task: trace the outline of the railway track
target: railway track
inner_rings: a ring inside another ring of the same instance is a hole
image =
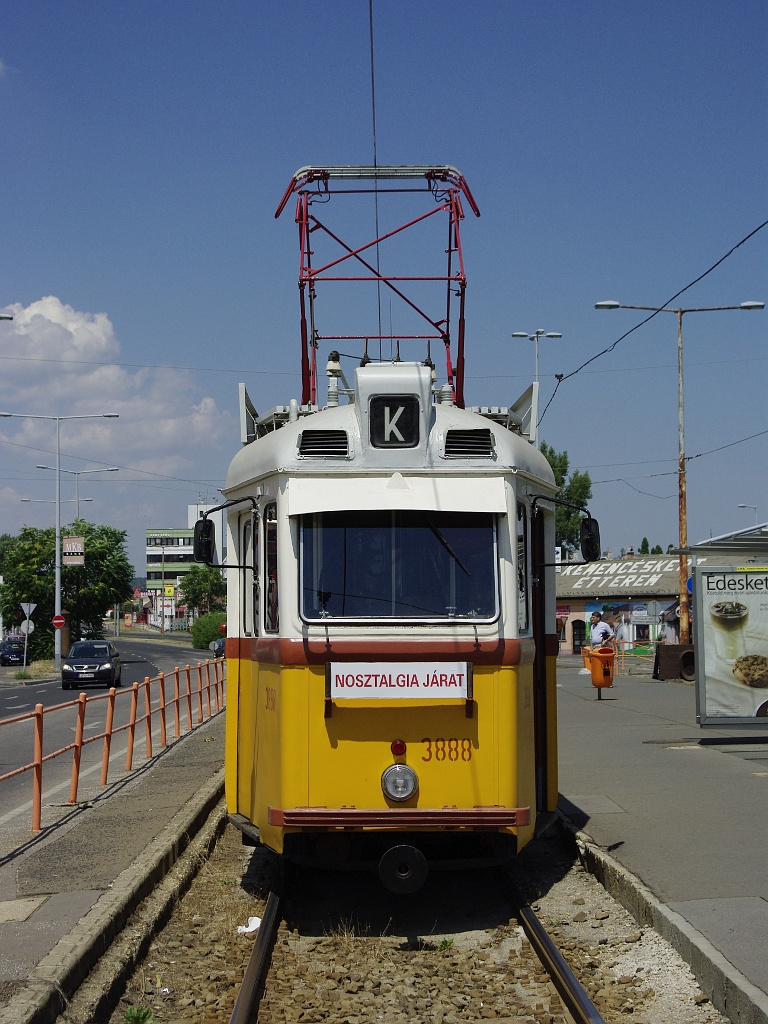
[[[508,926],[499,927],[489,941],[473,939],[457,958],[462,936],[445,934],[428,938],[412,937],[404,941],[355,935],[349,928],[309,943],[286,937],[275,947],[283,886],[271,893],[230,1021],[234,1024],[282,1024],[296,1020],[400,1020],[502,1019],[599,1024],[606,1023],[528,903],[513,889],[514,910],[529,944],[520,937],[511,942]],[[456,985],[454,967],[471,967],[463,982]],[[296,973],[297,960],[301,959],[302,971]]]
[[[156,934],[110,1015],[98,1016],[109,1024],[124,1024],[129,1007],[152,1012],[156,1024],[223,1024],[255,1020],[263,1024],[355,1024],[408,1022],[446,1024],[492,1020],[552,1024],[583,1019],[610,1024],[727,1024],[702,996],[685,964],[653,931],[641,929],[605,892],[556,836],[540,839],[523,853],[514,881],[521,893],[518,913],[508,877],[500,872],[433,873],[420,893],[406,898],[389,896],[371,876],[305,870],[289,872],[278,903],[274,858],[262,849],[244,849],[235,830],[229,827],[161,932]],[[553,946],[568,958],[562,974],[572,970],[587,991],[587,1015],[580,1017],[535,955],[535,917],[541,920]],[[253,914],[261,917],[260,951],[249,962],[254,936],[237,932]],[[93,1018],[77,1013],[73,1004],[66,1024],[80,1024]]]

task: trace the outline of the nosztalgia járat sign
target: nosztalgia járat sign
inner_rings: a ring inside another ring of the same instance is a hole
[[[399,662],[395,663],[332,663],[330,667],[331,677],[331,699],[387,698],[410,699],[422,697],[435,698],[467,698],[468,667],[466,662]]]

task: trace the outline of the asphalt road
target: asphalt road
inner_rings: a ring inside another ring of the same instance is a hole
[[[46,708],[60,708],[45,715],[43,755],[74,742],[77,710],[73,703],[81,692],[88,693],[84,737],[103,733],[107,708],[107,689],[103,687],[83,687],[75,691],[62,691],[59,677],[23,686],[13,680],[14,669],[0,669],[0,721],[32,711],[38,702]],[[194,666],[209,653],[193,650],[189,637],[167,638],[136,636],[111,638],[121,654],[123,686],[117,690],[114,723],[115,728],[129,720],[131,683],[163,674],[171,675],[176,666],[183,670],[187,664]],[[0,784],[0,854],[16,846],[30,834],[32,797],[32,771],[27,771]],[[43,826],[67,814],[72,770],[72,753],[67,753],[43,764]],[[33,760],[33,725],[31,719],[0,728],[0,776]],[[102,790],[100,780],[103,740],[96,740],[84,747],[80,767],[79,802],[95,799]],[[124,775],[128,732],[120,732],[113,739],[110,751],[109,783],[116,782]],[[137,728],[134,766],[143,764],[145,753],[145,727]],[[153,753],[160,749],[159,716],[154,716],[152,735]],[[166,684],[166,703],[173,695],[173,676]],[[173,737],[173,715],[168,712],[168,739]],[[153,708],[159,705],[157,687],[153,687]],[[145,712],[143,699],[137,709],[140,715]]]

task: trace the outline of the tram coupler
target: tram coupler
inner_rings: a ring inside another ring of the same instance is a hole
[[[399,894],[411,894],[420,889],[426,880],[429,870],[428,863],[423,853],[415,847],[407,845],[398,845],[387,850],[380,859],[378,869],[380,879],[382,883],[389,891]]]

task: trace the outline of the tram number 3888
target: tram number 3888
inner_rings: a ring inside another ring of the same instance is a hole
[[[470,738],[450,738],[446,739],[438,737],[434,739],[425,736],[421,742],[426,745],[426,750],[421,759],[425,762],[435,761],[442,762],[447,761],[451,762],[462,761],[467,762],[472,759],[472,744]]]

